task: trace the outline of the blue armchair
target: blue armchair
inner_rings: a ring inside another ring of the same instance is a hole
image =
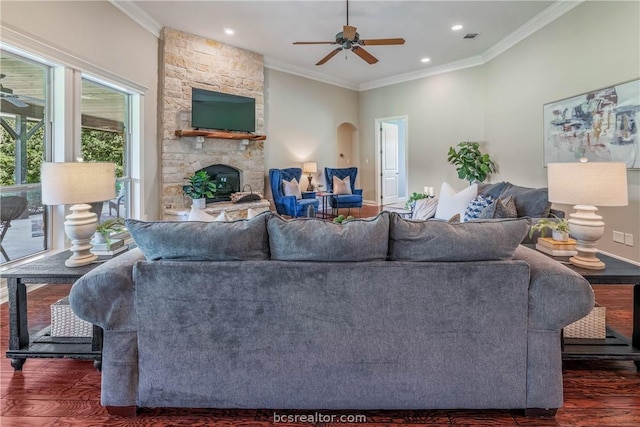
[[[363,203],[362,189],[355,189],[355,183],[358,170],[355,166],[348,168],[341,168],[337,169],[331,168],[325,168],[325,178],[328,191],[333,192],[333,177],[336,176],[341,179],[345,179],[349,175],[352,195],[335,195],[330,198],[331,207],[337,211],[341,208],[361,208]]]
[[[290,181],[295,177],[299,184],[303,171],[299,168],[289,168],[285,169],[270,169],[269,174],[270,184],[277,213],[283,215],[288,215],[294,217],[307,216],[309,206],[313,206],[315,213],[318,209],[319,202],[316,198],[315,192],[302,192],[302,199],[298,199],[294,196],[284,196],[282,181],[285,180]]]

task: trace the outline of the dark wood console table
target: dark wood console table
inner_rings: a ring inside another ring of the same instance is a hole
[[[590,284],[607,285],[633,285],[633,313],[632,317],[633,327],[631,340],[607,326],[605,339],[594,339],[564,338],[562,360],[633,360],[638,370],[640,371],[640,266],[600,253],[596,255],[606,264],[605,270],[591,270],[578,267],[573,265],[568,262],[569,257],[550,257],[562,263],[588,280]]]
[[[100,264],[94,263],[86,266],[70,268],[65,266],[64,262],[70,255],[69,250],[7,270],[3,275],[7,280],[9,304],[9,348],[5,356],[11,359],[11,365],[16,370],[21,370],[27,358],[63,358],[87,360],[93,360],[96,368],[101,370],[102,329],[94,324],[92,337],[50,337],[50,326],[30,336],[28,331],[27,312],[27,299],[26,284],[71,284]]]

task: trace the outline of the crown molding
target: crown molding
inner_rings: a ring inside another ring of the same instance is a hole
[[[484,64],[485,62],[482,55],[478,55],[476,56],[470,57],[457,61],[452,62],[441,66],[407,73],[363,83],[359,85],[359,90],[361,91],[373,89],[406,82],[436,75],[478,66]]]
[[[520,42],[538,31],[550,23],[554,21],[582,3],[587,0],[560,0],[555,2],[540,13],[527,22],[503,39],[490,48],[482,54],[485,63],[495,58]]]
[[[264,57],[264,66],[267,68],[286,73],[291,74],[325,83],[357,91],[359,90],[359,85],[356,83],[310,70],[268,57]]]
[[[155,36],[159,38],[163,26],[152,18],[136,5],[130,1],[108,0],[111,4],[133,20],[145,29]]]

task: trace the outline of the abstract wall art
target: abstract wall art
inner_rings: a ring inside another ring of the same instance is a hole
[[[545,164],[552,162],[574,162],[585,158],[589,161],[596,162],[614,161],[626,163],[627,168],[640,169],[640,145],[638,129],[640,121],[640,80],[635,80],[581,94],[577,96],[548,103],[543,106],[544,138],[544,158]]]

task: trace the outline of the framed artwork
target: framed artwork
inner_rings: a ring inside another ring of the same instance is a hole
[[[545,166],[552,162],[576,162],[583,158],[596,162],[616,161],[626,163],[627,168],[640,169],[640,144],[638,130],[640,119],[640,79],[596,90],[572,97],[545,104],[543,108],[544,138],[544,156]]]

